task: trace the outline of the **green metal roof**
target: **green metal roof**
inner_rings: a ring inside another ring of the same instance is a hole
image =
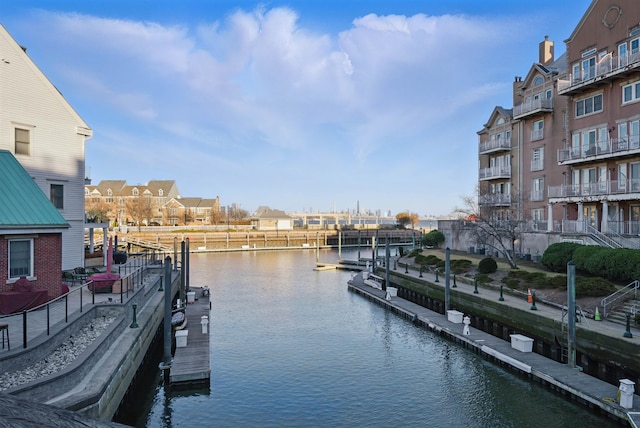
[[[69,227],[67,222],[28,173],[16,159],[10,151],[0,150],[0,229],[19,228],[30,228]]]

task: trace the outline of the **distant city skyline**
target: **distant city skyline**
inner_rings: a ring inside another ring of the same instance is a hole
[[[354,209],[355,203],[383,212],[415,212],[421,216],[450,214],[463,198],[474,194],[478,178],[477,134],[497,104],[510,109],[513,77],[525,74],[538,57],[538,45],[547,35],[556,42],[556,57],[564,53],[564,43],[591,1],[560,2],[455,0],[443,2],[398,0],[393,2],[307,1],[270,2],[194,0],[182,3],[142,0],[136,1],[82,2],[75,0],[26,0],[4,4],[1,23],[94,131],[86,147],[86,162],[94,182],[119,177],[133,183],[175,178],[185,196],[220,197],[223,202],[238,202],[250,213],[263,204],[289,212],[309,207],[323,211]]]

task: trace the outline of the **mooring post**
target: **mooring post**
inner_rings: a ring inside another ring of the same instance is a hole
[[[171,350],[172,346],[171,327],[171,303],[172,297],[171,292],[171,288],[172,261],[170,256],[166,256],[164,263],[164,273],[163,277],[166,284],[164,288],[164,312],[163,335],[163,359],[159,366],[159,367],[164,373],[165,384],[169,385],[169,368],[171,367],[172,359]]]
[[[445,252],[445,314],[450,308],[450,286],[449,281],[450,259],[450,249],[447,245]],[[438,270],[436,270],[436,278],[435,282],[438,282]]]
[[[568,311],[567,313],[568,317],[567,321],[568,325],[567,350],[568,366],[572,368],[576,368],[576,350],[575,346],[576,336],[576,327],[575,323],[576,305],[575,282],[575,264],[571,260],[567,265],[567,289]],[[534,309],[535,303],[535,290],[532,295],[533,303],[532,309]]]

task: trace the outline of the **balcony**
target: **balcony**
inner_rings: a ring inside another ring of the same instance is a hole
[[[553,112],[553,99],[537,99],[513,107],[513,115],[514,119],[518,119],[546,112]]]
[[[562,165],[577,164],[575,163],[587,162],[615,157],[627,156],[640,154],[640,135],[632,135],[618,139],[610,139],[606,141],[601,141],[587,146],[573,147],[558,150],[558,163]]]
[[[479,180],[484,181],[484,180],[501,179],[507,179],[511,177],[511,166],[503,166],[501,167],[493,167],[480,169],[479,174]]]
[[[509,151],[511,148],[511,140],[502,138],[487,142],[480,143],[479,148],[479,154],[486,154],[494,152],[503,151]]]
[[[543,159],[532,159],[531,162],[531,166],[530,171],[540,171],[544,169],[544,163]]]
[[[530,201],[535,202],[544,201],[544,191],[542,190],[532,190],[530,196]]]
[[[531,141],[536,141],[544,139],[544,129],[536,129],[531,131]]]
[[[479,197],[479,205],[484,206],[507,206],[511,205],[511,194],[486,194]]]
[[[612,81],[623,77],[634,72],[640,71],[640,50],[636,50],[622,57],[609,55],[604,58],[596,65],[587,69],[583,70],[578,74],[569,74],[569,80],[558,79],[558,94],[563,95],[572,95],[577,94],[586,90],[590,90],[592,85]]]
[[[585,199],[595,196],[608,196],[608,200],[621,200],[640,199],[640,179],[629,179],[625,180],[613,180],[581,184],[569,184],[558,186],[549,186],[549,198],[556,198],[579,201]]]

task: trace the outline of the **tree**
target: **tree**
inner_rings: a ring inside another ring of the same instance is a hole
[[[511,204],[506,206],[496,203],[496,194],[477,192],[477,196],[462,197],[464,205],[461,209],[456,207],[455,212],[459,214],[465,222],[466,227],[477,244],[487,248],[493,249],[504,255],[512,269],[517,269],[516,248],[516,243],[521,240],[526,224],[521,212],[518,195],[510,195]]]
[[[138,227],[144,223],[148,224],[153,217],[156,205],[151,197],[145,196],[134,196],[125,200],[125,205],[127,214]]]
[[[405,228],[410,224],[413,229],[419,222],[419,217],[417,213],[402,212],[396,215],[396,219],[399,226]]]
[[[93,222],[101,223],[109,219],[109,214],[111,210],[111,205],[107,203],[100,197],[97,201],[93,202],[86,203],[85,208],[85,214],[88,220],[92,220],[90,221]]]
[[[224,220],[224,215],[223,211],[218,208],[214,207],[212,207],[210,213],[210,223],[214,225],[217,225]]]

